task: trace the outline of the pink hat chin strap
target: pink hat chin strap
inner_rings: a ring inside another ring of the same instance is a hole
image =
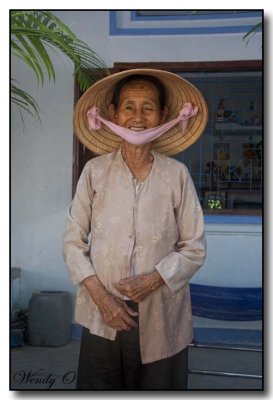
[[[193,107],[191,103],[185,103],[182,108],[177,117],[170,121],[156,127],[137,132],[130,129],[124,128],[114,123],[107,120],[100,116],[100,110],[95,106],[89,109],[87,113],[88,124],[89,130],[97,130],[101,128],[101,123],[105,124],[109,128],[115,133],[122,138],[128,142],[134,145],[140,145],[148,143],[158,138],[177,124],[179,123],[182,129],[182,133],[184,134],[188,123],[189,118],[195,116],[198,112],[198,106]]]

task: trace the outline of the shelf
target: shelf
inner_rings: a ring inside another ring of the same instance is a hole
[[[261,125],[257,126],[247,126],[240,125],[237,123],[227,123],[217,122],[219,123],[215,123],[215,131],[220,132],[224,132],[230,134],[236,134],[240,133],[251,134],[249,133],[254,132],[258,131],[261,135],[262,130],[262,126]]]
[[[211,184],[210,186],[201,187],[201,190],[206,191],[212,191],[214,192],[218,190],[220,191],[223,190],[233,191],[237,191],[241,190],[250,193],[248,192],[255,191],[261,191],[262,189],[262,182],[258,181],[248,182],[250,181],[235,181],[229,182],[221,181],[218,185],[214,184],[216,185]]]
[[[229,215],[227,216],[236,215],[246,216],[248,215],[257,216],[261,216],[262,218],[262,210],[260,209],[229,209],[225,208],[221,209],[209,209],[203,208],[203,211],[205,216],[208,215]]]

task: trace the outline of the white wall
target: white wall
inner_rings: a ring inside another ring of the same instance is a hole
[[[30,71],[18,64],[13,64],[13,73],[20,77],[20,81],[38,100],[41,111],[42,127],[28,116],[24,116],[25,120],[23,125],[19,112],[16,107],[12,106],[11,131],[11,266],[22,268],[21,284],[19,296],[23,307],[27,307],[32,292],[42,290],[74,290],[73,286],[69,281],[66,273],[62,255],[62,235],[65,225],[65,215],[67,206],[71,198],[72,154],[72,143],[73,137],[72,130],[73,90],[73,81],[71,77],[71,70],[57,61],[58,67],[58,76],[55,84],[46,84],[42,90],[36,90],[36,84]],[[65,74],[60,73],[62,68],[67,69]]]
[[[261,59],[261,34],[256,34],[247,46],[242,40],[244,34],[240,33],[234,34],[211,34],[202,36],[198,35],[190,35],[182,36],[178,35],[162,36],[109,36],[109,15],[107,11],[88,11],[84,12],[80,11],[62,11],[55,14],[69,25],[74,32],[93,49],[99,53],[109,67],[116,61],[138,62],[159,61],[211,61],[232,60]]]
[[[262,287],[262,282],[261,260],[262,238],[262,229],[261,225],[248,224],[236,225],[232,224],[230,225],[206,224],[207,254],[206,262],[194,276],[191,282],[198,284],[231,287]]]
[[[69,290],[74,295],[75,289],[68,279],[62,255],[62,234],[65,224],[65,211],[71,199],[72,171],[72,147],[73,135],[72,124],[73,102],[73,89],[72,66],[64,57],[53,55],[56,74],[56,83],[47,84],[41,89],[37,89],[36,83],[31,71],[17,60],[12,59],[12,76],[20,82],[21,86],[37,98],[41,109],[42,127],[27,116],[23,126],[18,109],[12,105],[11,116],[11,230],[12,238],[11,265],[23,269],[19,290],[15,293],[21,306],[26,307],[33,291],[48,290]],[[60,11],[56,13],[74,32],[103,58],[110,68],[115,61],[202,61],[260,59],[261,55],[260,35],[258,33],[246,47],[242,40],[242,34],[195,36],[144,36],[133,37],[109,36],[108,11]],[[209,284],[220,283],[219,276],[223,277],[223,283],[232,284],[234,276],[229,271],[236,271],[236,282],[243,286],[257,286],[261,265],[261,233],[256,232],[252,235],[241,233],[234,239],[230,232],[242,231],[242,226],[214,226],[208,238],[208,260],[195,280]],[[252,273],[239,274],[239,266]],[[250,241],[252,254],[248,254]],[[249,227],[250,231],[257,228]]]

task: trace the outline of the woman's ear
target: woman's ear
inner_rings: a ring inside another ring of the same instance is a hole
[[[167,117],[169,110],[167,106],[164,106],[164,108],[161,114],[160,122],[161,124],[164,123]]]
[[[115,109],[113,104],[110,104],[108,109],[111,121],[114,122],[115,122],[116,117],[115,114]]]

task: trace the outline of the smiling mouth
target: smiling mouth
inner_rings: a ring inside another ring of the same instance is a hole
[[[137,132],[140,132],[146,129],[147,128],[141,127],[129,127],[129,129]]]

